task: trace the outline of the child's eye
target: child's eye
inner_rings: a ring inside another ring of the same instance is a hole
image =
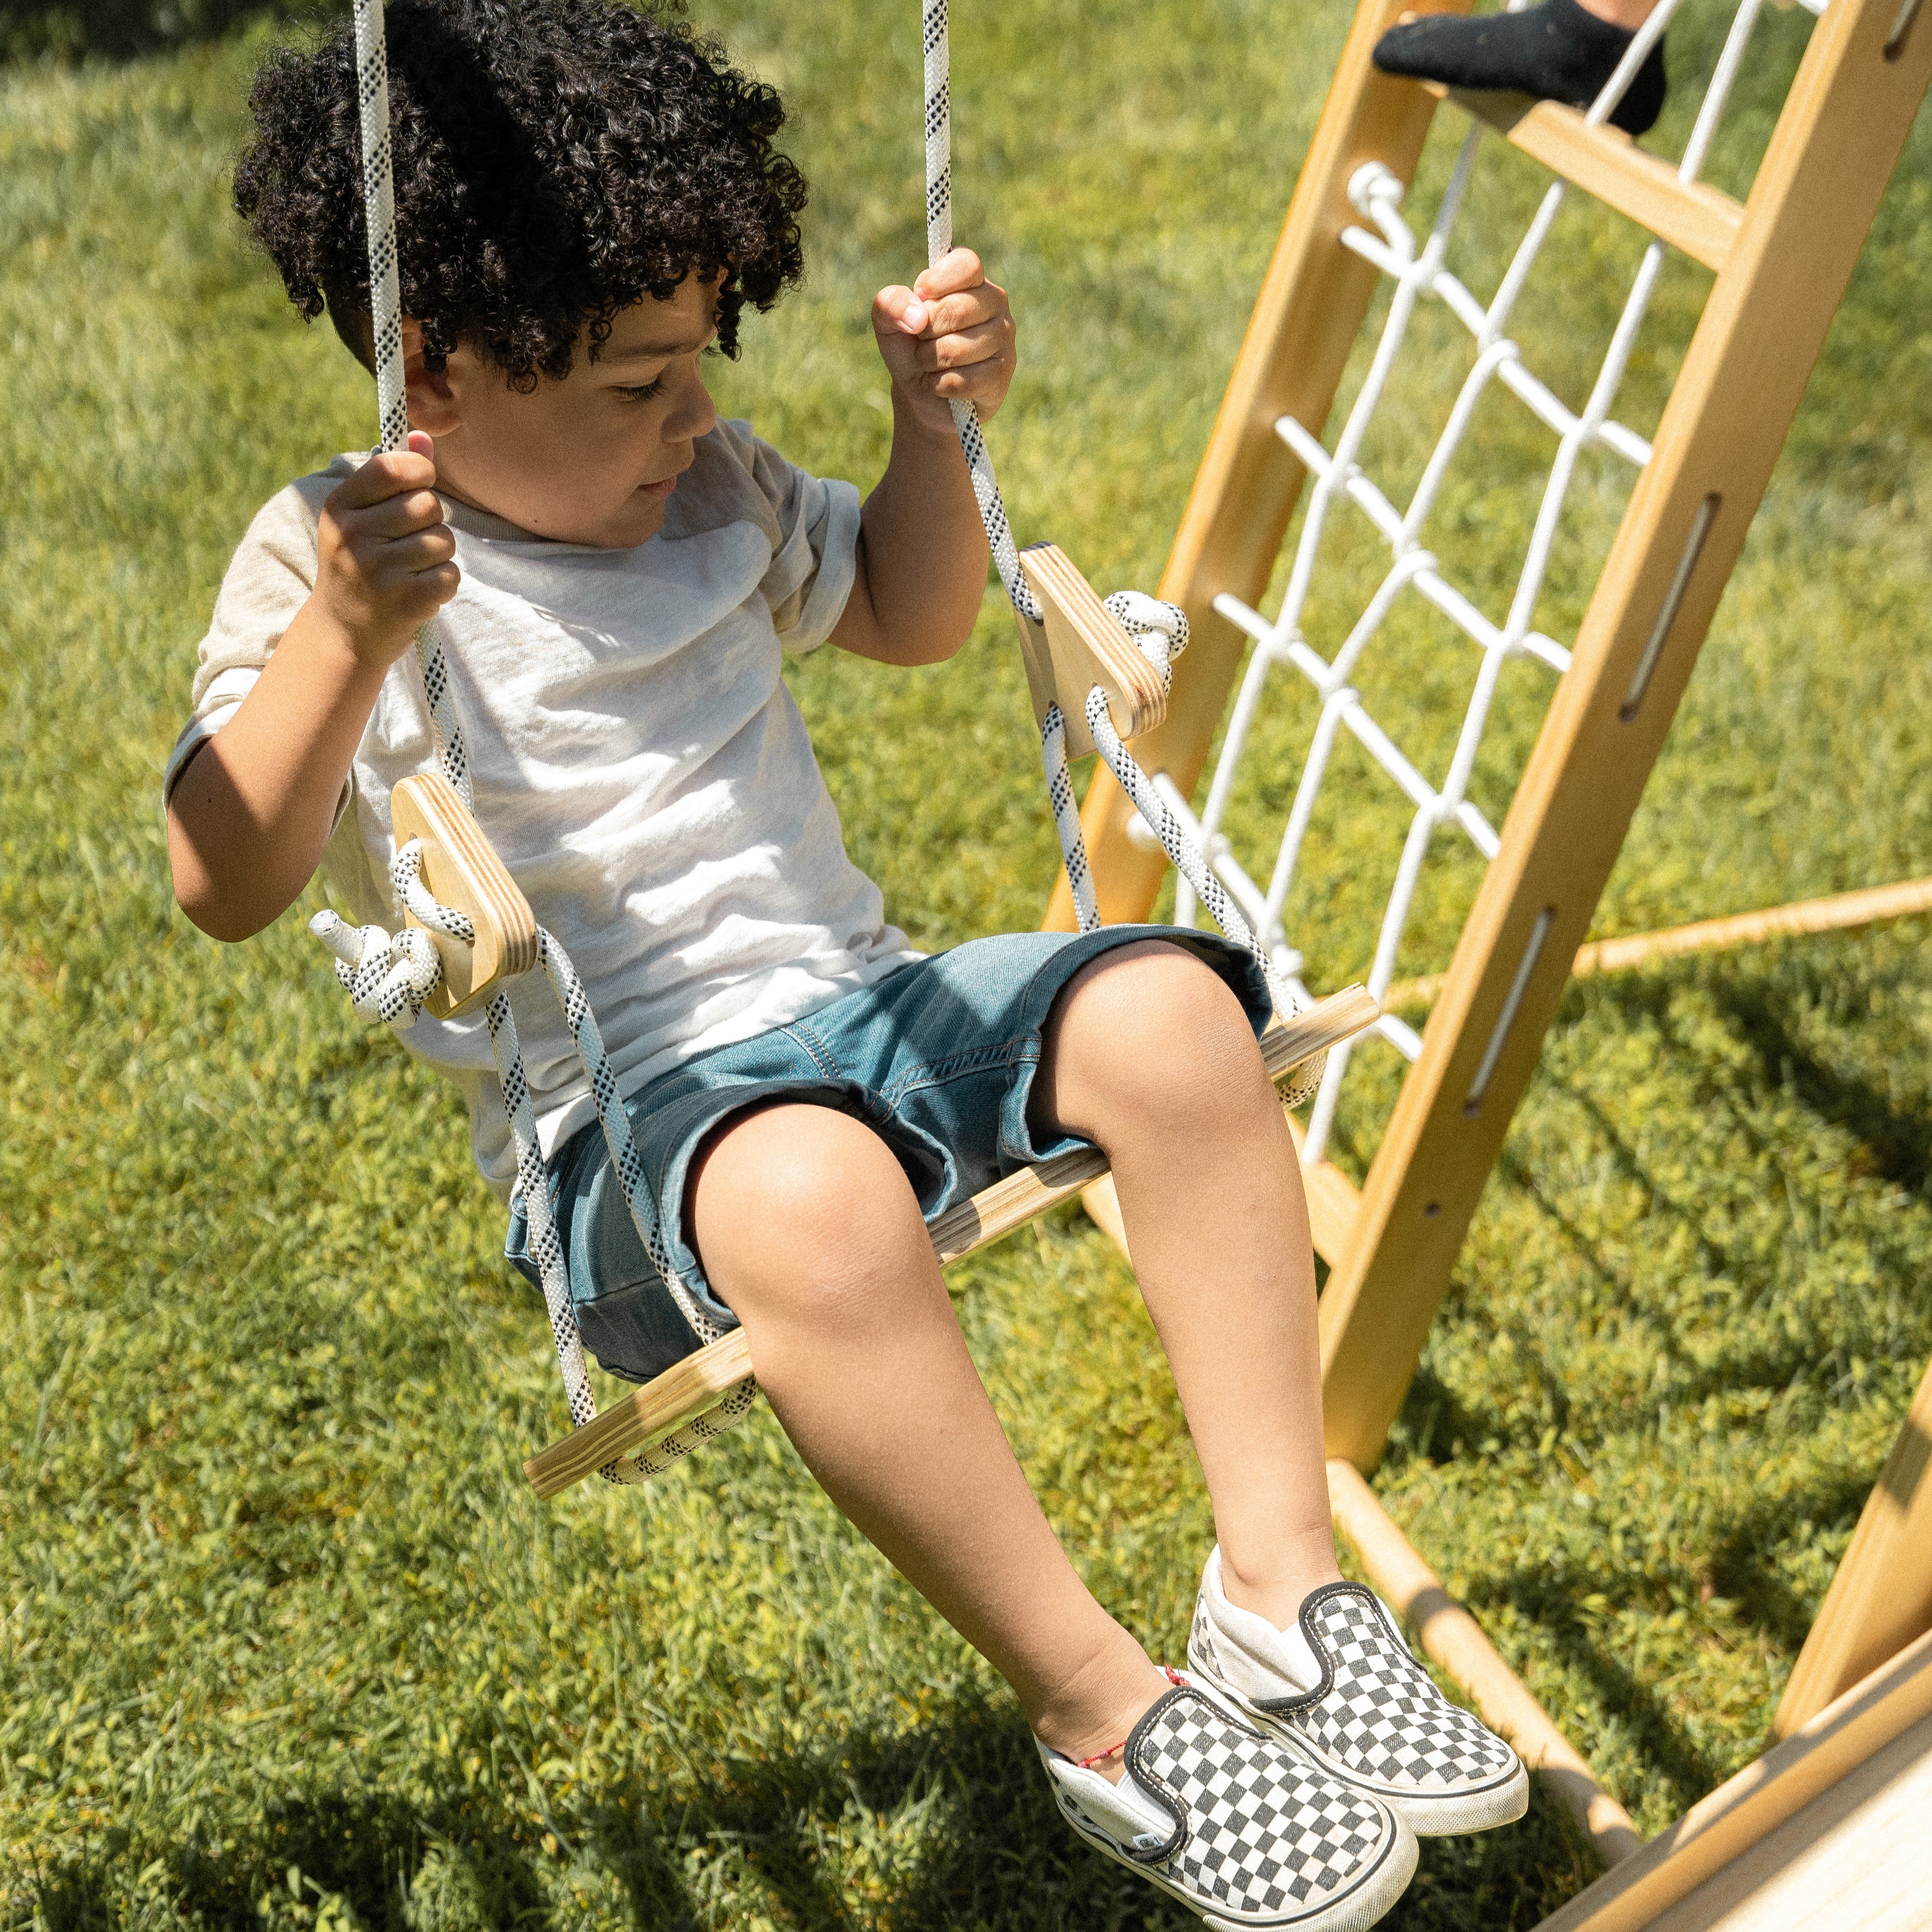
[[[662,393],[664,380],[662,376],[646,385],[619,386],[615,392],[627,401],[641,402],[653,399]]]

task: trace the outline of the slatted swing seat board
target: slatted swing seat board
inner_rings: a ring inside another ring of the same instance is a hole
[[[701,1413],[753,1371],[742,1329],[735,1329],[601,1413],[595,1421],[526,1461],[524,1472],[540,1496],[552,1497],[615,1459],[665,1437]],[[929,1230],[937,1258],[944,1268],[981,1250],[1108,1175],[1105,1154],[1090,1148],[1027,1167],[954,1207],[933,1222]],[[1272,1025],[1262,1038],[1262,1055],[1271,1078],[1280,1084],[1300,1066],[1374,1022],[1378,1010],[1364,990],[1356,986],[1330,996],[1288,1022]]]

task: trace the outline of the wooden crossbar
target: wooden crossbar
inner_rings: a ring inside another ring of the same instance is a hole
[[[552,1496],[619,1457],[662,1440],[716,1405],[722,1396],[753,1372],[748,1346],[742,1328],[734,1329],[601,1413],[595,1420],[526,1460],[524,1472],[540,1497]],[[1097,1149],[1084,1149],[1023,1168],[942,1214],[928,1228],[936,1257],[944,1268],[988,1246],[1108,1174],[1106,1156]],[[1358,1034],[1378,1018],[1381,1008],[1362,986],[1354,986],[1323,999],[1288,1022],[1270,1026],[1260,1042],[1270,1078],[1279,1085],[1297,1066]]]
[[[1836,931],[1852,930],[1891,920],[1932,911],[1932,877],[1893,884],[1654,931],[1588,942],[1577,950],[1570,968],[1572,979],[1631,970],[1661,959]],[[1393,983],[1384,994],[1384,1004],[1391,1011],[1432,1002],[1443,989],[1448,976],[1436,974]]]
[[[1606,125],[1592,126],[1577,109],[1512,94],[1462,92],[1424,82],[1426,91],[1449,100],[1501,134],[1513,145],[1557,175],[1714,272],[1726,267],[1743,226],[1744,209],[1734,198],[1706,184],[1683,182],[1670,164],[1639,148],[1628,134]]]

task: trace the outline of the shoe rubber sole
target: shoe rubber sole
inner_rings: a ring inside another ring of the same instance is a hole
[[[1070,1827],[1088,1844],[1172,1898],[1216,1932],[1366,1932],[1390,1910],[1406,1888],[1417,1867],[1418,1851],[1414,1834],[1398,1816],[1395,1830],[1375,1864],[1344,1898],[1323,1904],[1311,1901],[1292,1912],[1271,1916],[1228,1916],[1214,1910],[1213,1905],[1170,1882],[1159,1870],[1126,1855],[1118,1842],[1083,1817],[1056,1786],[1054,1794],[1056,1805]]]

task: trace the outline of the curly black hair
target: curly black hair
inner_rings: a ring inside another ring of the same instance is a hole
[[[400,0],[389,9],[388,52],[403,311],[420,322],[433,368],[460,343],[494,363],[518,390],[568,374],[582,339],[594,358],[618,312],[648,296],[666,300],[687,276],[720,280],[717,346],[734,356],[742,304],[767,309],[803,272],[798,218],[807,199],[803,176],[772,144],[784,116],[776,92],[736,70],[688,28],[606,0]],[[234,202],[306,320],[327,310],[343,339],[369,364],[370,308],[352,34],[346,24],[310,50],[278,50],[261,67],[250,97],[258,136],[237,166]]]

